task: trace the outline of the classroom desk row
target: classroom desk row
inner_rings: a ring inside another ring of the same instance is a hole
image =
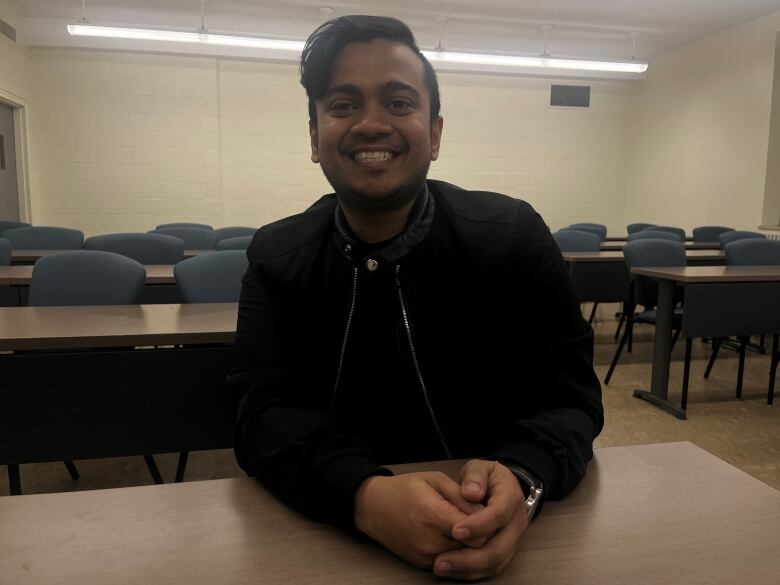
[[[719,242],[697,242],[687,241],[684,243],[686,250],[721,250]],[[615,251],[622,250],[627,241],[625,239],[616,241],[608,239],[601,243],[601,251]]]
[[[386,583],[427,584],[450,582],[410,566],[379,546],[358,539],[331,526],[314,523],[282,504],[253,479],[244,478],[78,492],[0,498],[0,581],[11,584],[60,585],[159,585],[352,584]],[[497,584],[657,585],[661,584],[764,585],[777,582],[780,566],[777,544],[780,539],[780,493],[688,442],[597,449],[582,483],[564,501],[547,503],[541,515],[531,524],[514,559],[502,574],[489,582]],[[461,461],[391,466],[396,473],[438,469],[455,476]]]
[[[232,407],[225,379],[235,359],[233,343],[236,329],[237,303],[38,307],[0,307],[0,352],[0,366],[4,378],[0,402],[0,465],[8,465],[12,493],[19,493],[18,466],[27,463],[227,448],[232,445]]]
[[[29,264],[34,263],[43,256],[78,250],[37,249],[16,249],[12,250],[11,259],[12,264]],[[199,255],[216,252],[214,250],[186,249],[184,252],[184,259]]]

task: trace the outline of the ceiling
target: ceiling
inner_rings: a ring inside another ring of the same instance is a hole
[[[431,48],[437,44],[439,35],[436,17],[445,17],[442,39],[444,47],[453,50],[498,51],[514,53],[540,53],[543,46],[542,25],[550,25],[548,50],[552,55],[599,58],[631,58],[632,52],[631,31],[638,31],[636,58],[647,60],[708,35],[779,10],[780,0],[395,0],[388,4],[351,0],[317,2],[313,0],[207,0],[205,7],[205,25],[212,30],[298,38],[303,39],[324,19],[319,10],[324,6],[332,7],[334,16],[353,13],[382,14],[399,17],[411,26],[422,48]],[[187,28],[200,27],[200,0],[86,0],[87,19],[98,24],[110,23]],[[82,0],[11,0],[11,4],[30,26],[47,18],[75,21],[81,17]]]

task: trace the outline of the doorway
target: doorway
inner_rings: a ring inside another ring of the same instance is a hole
[[[17,177],[15,140],[14,125],[14,108],[0,102],[0,220],[6,220],[19,221],[20,217],[19,208],[19,197]]]

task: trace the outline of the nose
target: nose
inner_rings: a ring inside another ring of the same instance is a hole
[[[351,133],[356,136],[365,137],[371,137],[386,136],[392,133],[392,127],[389,123],[388,118],[389,115],[381,104],[368,104],[361,109],[351,129]]]

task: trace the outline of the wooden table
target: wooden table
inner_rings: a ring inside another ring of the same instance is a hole
[[[686,354],[690,353],[690,339],[694,337],[708,337],[773,334],[780,331],[780,266],[689,266],[658,268],[633,268],[632,274],[646,276],[659,281],[657,315],[650,391],[634,389],[634,396],[652,403],[679,418],[684,420],[687,398],[683,392],[680,407],[668,400],[668,387],[672,330],[672,316],[676,286],[685,286],[685,304],[682,319],[682,335],[686,340]],[[689,372],[684,371],[683,388]]]
[[[12,251],[12,264],[26,264],[35,263],[40,257],[74,250],[30,249],[16,249]],[[187,258],[199,255],[216,252],[214,250],[184,249],[184,257]]]
[[[34,265],[28,264],[18,264],[20,265],[0,266],[0,285],[30,286]],[[146,277],[145,284],[175,284],[175,280],[173,270],[173,265],[145,265]]]
[[[629,275],[626,266],[622,249],[618,251],[584,252],[563,252],[563,257],[569,266],[576,293],[580,302],[623,302],[627,299],[629,288]],[[689,265],[718,265],[725,263],[725,253],[721,250],[687,250],[686,254]]]
[[[717,250],[721,249],[719,242],[697,242],[687,241],[684,243],[687,250]],[[627,240],[610,240],[608,239],[601,243],[601,251],[613,251],[622,250],[623,246],[626,244]]]
[[[25,463],[225,448],[232,445],[232,416],[230,395],[224,381],[235,360],[233,344],[237,317],[237,303],[212,304],[49,307],[0,307],[0,351],[14,351],[0,354],[0,370],[4,374],[0,399],[0,464],[9,465],[12,490],[18,491],[18,465]]]
[[[179,484],[0,498],[0,581],[15,585],[133,585],[416,584],[451,583],[410,566],[377,545],[361,542],[330,526],[313,523],[281,504],[252,479],[228,479]],[[488,583],[548,585],[766,585],[777,582],[780,571],[780,493],[688,442],[598,449],[582,484],[563,502],[547,502],[541,516],[531,525],[516,557],[503,574]],[[397,472],[436,468],[455,473],[457,462],[395,466]]]

